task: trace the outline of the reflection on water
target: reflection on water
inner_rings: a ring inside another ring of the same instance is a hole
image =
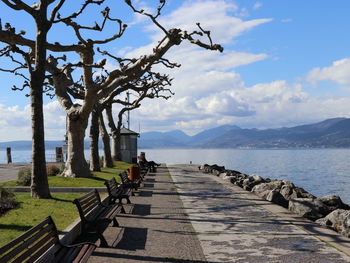
[[[344,202],[350,204],[350,194],[348,189],[350,189],[350,149],[296,149],[274,150],[232,149],[147,149],[139,151],[145,151],[147,159],[165,163],[190,163],[203,164],[205,163],[223,165],[228,169],[234,169],[249,174],[257,174],[266,177],[290,180],[296,184],[317,196],[322,196],[331,194],[340,195]]]

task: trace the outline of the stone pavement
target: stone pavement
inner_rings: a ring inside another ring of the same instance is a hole
[[[291,214],[286,210],[263,200],[252,194],[232,185],[213,175],[201,173],[195,165],[170,165],[159,168],[157,173],[148,175],[144,184],[137,196],[131,199],[134,204],[126,206],[127,214],[117,217],[121,227],[109,227],[105,233],[107,240],[110,244],[110,248],[98,248],[88,262],[192,262],[196,263],[209,262],[213,263],[226,262],[320,262],[339,263],[350,262],[350,240],[339,236],[331,231],[322,229],[310,222]]]
[[[255,195],[229,183],[211,174],[206,174],[198,171],[198,166],[170,165],[168,167],[184,205],[186,211],[190,219],[199,239],[206,258],[210,262],[294,262],[341,263],[350,262],[350,239],[340,236],[332,231],[324,229],[309,221],[290,213],[286,209],[262,200]]]
[[[189,262],[202,263],[207,262],[201,249],[199,241],[186,214],[185,215],[182,203],[177,193],[169,173],[166,167],[161,167],[157,169],[157,173],[151,173],[147,175],[143,186],[135,197],[131,197],[132,205],[125,205],[127,214],[117,217],[121,227],[109,227],[104,234],[111,248],[98,248],[88,262],[121,262],[125,263],[134,262]]]
[[[21,168],[30,167],[31,165],[32,164],[24,163],[12,163],[10,164],[0,164],[0,182],[3,182],[11,180],[16,180],[18,177],[18,172]]]

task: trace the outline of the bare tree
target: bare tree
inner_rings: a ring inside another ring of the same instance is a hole
[[[171,79],[166,75],[161,75],[158,73],[149,72],[149,74],[139,81],[140,88],[139,89],[133,100],[128,102],[115,100],[111,103],[116,103],[123,106],[120,110],[117,116],[117,126],[115,124],[111,108],[111,104],[107,106],[108,111],[106,109],[108,124],[110,128],[113,140],[113,161],[121,160],[121,134],[120,134],[123,122],[122,124],[123,117],[126,112],[131,111],[140,107],[142,102],[145,98],[154,99],[160,98],[168,100],[174,93],[170,89],[166,87],[171,85]],[[180,65],[173,64],[173,67]]]
[[[47,177],[45,153],[44,130],[43,103],[43,88],[45,80],[45,69],[47,49],[47,34],[52,25],[52,19],[47,19],[47,10],[52,1],[46,0],[42,0],[37,4],[30,6],[20,0],[1,0],[4,4],[14,11],[22,11],[28,14],[34,19],[36,26],[36,36],[34,41],[25,40],[27,48],[25,51],[18,46],[24,44],[22,36],[26,33],[21,30],[17,35],[16,29],[6,22],[5,28],[0,27],[0,41],[7,45],[1,51],[1,57],[5,56],[11,60],[16,66],[12,69],[1,69],[4,71],[10,72],[25,78],[24,87],[28,86],[30,89],[31,104],[32,138],[32,169],[31,192],[32,197],[43,198],[50,198],[50,194]],[[19,72],[23,69],[29,70],[29,78]],[[23,57],[24,62],[19,61],[15,57],[15,53]],[[52,15],[56,15],[54,11]]]
[[[135,109],[141,106],[141,101],[146,98],[161,98],[168,99],[173,93],[167,86],[171,86],[171,79],[166,75],[149,71],[141,78],[133,82],[128,83],[129,89],[133,89],[133,100],[131,101],[119,99],[115,99],[112,101],[105,101],[105,104],[100,103],[100,101],[96,102],[95,106],[92,113],[90,131],[90,170],[95,171],[99,171],[100,167],[98,147],[98,139],[99,131],[101,131],[101,135],[108,136],[108,139],[103,139],[103,142],[105,151],[104,156],[106,161],[105,165],[113,166],[113,160],[121,160],[120,159],[120,132],[122,125],[122,118],[124,113]],[[99,121],[97,119],[99,115],[102,118],[101,110],[106,107],[109,125],[111,128],[111,132],[113,140],[113,159],[111,154],[109,137],[105,128],[103,118]],[[116,128],[113,120],[112,111],[112,105],[117,105],[115,104],[123,106],[118,115],[118,124]]]
[[[105,0],[86,0],[79,10],[64,17],[63,18],[59,12],[66,2],[65,0],[49,0],[41,2],[31,9],[25,5],[25,11],[40,10],[42,4],[47,5],[57,2],[48,19],[41,21],[45,26],[42,30],[47,33],[51,25],[61,23],[73,30],[76,40],[76,44],[66,45],[58,43],[46,43],[45,48],[51,51],[49,58],[39,56],[38,60],[43,64],[40,72],[43,75],[41,79],[43,83],[45,79],[43,72],[47,71],[48,87],[54,89],[55,96],[67,114],[68,157],[63,175],[72,177],[81,176],[91,176],[90,171],[84,156],[84,139],[89,117],[97,100],[106,105],[128,89],[137,91],[130,83],[142,78],[156,64],[160,63],[167,66],[172,64],[163,57],[172,47],[180,44],[184,40],[209,50],[223,50],[221,46],[212,43],[210,32],[205,30],[197,23],[199,31],[189,32],[176,28],[166,30],[157,20],[166,0],[161,0],[155,15],[135,8],[131,1],[125,0],[134,12],[147,16],[164,34],[162,38],[154,47],[150,54],[131,59],[125,59],[114,56],[107,51],[101,51],[98,47],[109,43],[123,36],[126,26],[121,20],[112,18],[108,6],[102,12],[102,22],[91,26],[86,26],[79,22],[78,18],[90,4],[102,4]],[[10,45],[25,46],[35,51],[36,42],[21,35],[0,30],[0,38]],[[102,39],[92,39],[84,36],[83,32],[88,31],[102,32],[108,22],[116,23],[118,29],[116,33]],[[99,61],[96,52],[118,62],[119,66],[108,72],[104,69],[106,59]],[[66,61],[68,56],[57,56],[54,52],[73,52],[79,56],[80,61],[76,63]],[[9,6],[18,8],[22,6],[22,0],[1,0]],[[27,53],[27,66],[31,65],[32,53]],[[207,37],[208,43],[205,43],[198,38]],[[33,79],[33,85],[39,85],[37,78]],[[77,76],[77,69],[81,70],[81,77]],[[46,19],[47,8],[42,11]],[[104,74],[98,73],[97,70],[101,70]],[[43,136],[43,129],[39,133]],[[78,104],[75,99],[81,100]],[[42,105],[42,100],[37,103]],[[33,92],[32,97],[37,93]]]

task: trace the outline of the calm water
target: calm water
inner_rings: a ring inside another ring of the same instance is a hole
[[[283,179],[289,180],[298,186],[302,187],[318,197],[330,194],[340,195],[344,202],[350,204],[350,149],[317,149],[293,150],[289,149],[281,150],[262,150],[240,149],[173,149],[169,150],[161,149],[145,149],[147,159],[167,163],[188,163],[203,164],[205,163],[223,165],[228,169],[233,169],[248,174],[256,174],[265,177]]]
[[[232,169],[249,174],[255,174],[266,177],[290,180],[318,197],[330,194],[340,195],[344,202],[350,204],[350,149],[317,149],[293,150],[289,149],[283,150],[218,149],[146,149],[141,151],[146,152],[146,159],[166,163],[186,163],[203,164],[205,163],[223,165],[228,169]],[[12,151],[12,157],[14,162],[30,162],[31,151]],[[47,151],[47,161],[54,161],[54,151]],[[0,163],[6,163],[6,157],[5,152],[0,152]],[[89,160],[89,151],[85,151],[85,155]]]

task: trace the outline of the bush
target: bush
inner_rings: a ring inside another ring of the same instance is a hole
[[[30,186],[31,180],[31,168],[22,168],[18,171],[18,175],[17,184],[19,185],[26,186]]]
[[[13,208],[17,206],[16,198],[15,194],[11,191],[7,189],[0,187],[0,215],[4,214],[6,210],[12,209]]]
[[[58,175],[61,171],[59,167],[57,165],[53,164],[48,164],[47,167],[47,175],[50,176],[54,176]]]

